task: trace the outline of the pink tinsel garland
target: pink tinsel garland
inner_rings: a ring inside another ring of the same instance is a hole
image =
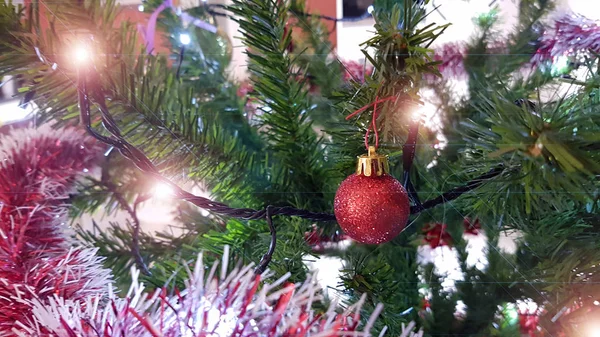
[[[531,60],[531,66],[537,66],[548,61],[550,61],[559,56],[569,56],[587,52],[600,52],[600,25],[596,22],[579,15],[570,14],[555,20],[554,29],[546,31],[540,41],[539,46]],[[464,60],[467,55],[467,44],[453,42],[442,45],[434,50],[434,60],[442,62],[438,65],[438,68],[444,78],[464,79],[467,74],[464,65]],[[501,42],[497,42],[487,47],[489,54],[503,53],[507,53],[505,43]],[[425,79],[430,82],[435,82],[436,78],[428,75]]]
[[[600,27],[597,22],[586,18],[580,15],[569,14],[555,21],[554,29],[545,33],[540,45],[533,59],[534,63],[537,63],[553,59],[558,56],[567,56],[590,51],[595,53],[600,52]]]

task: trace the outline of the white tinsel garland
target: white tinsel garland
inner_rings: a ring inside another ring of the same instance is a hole
[[[227,274],[226,253],[219,274],[217,275],[218,264],[214,264],[206,274],[201,254],[186,284],[186,290],[168,297],[162,290],[150,295],[144,292],[144,286],[137,281],[138,272],[134,270],[133,275],[134,281],[125,299],[119,298],[109,291],[110,303],[102,308],[102,301],[95,296],[83,303],[65,301],[57,297],[45,304],[38,302],[34,304],[34,315],[39,325],[59,337],[71,337],[75,336],[90,337],[102,336],[111,337],[166,337],[205,336],[209,337],[242,336],[309,336],[314,337],[337,336],[367,336],[382,306],[378,306],[366,325],[359,330],[358,324],[361,301],[340,314],[335,311],[337,303],[332,303],[326,313],[318,315],[311,310],[312,303],[322,300],[322,293],[313,276],[307,282],[296,285],[286,283],[287,275],[270,284],[262,283],[261,277],[254,274],[252,265],[236,268]],[[423,332],[414,333],[414,322],[404,328],[403,337],[420,337]]]

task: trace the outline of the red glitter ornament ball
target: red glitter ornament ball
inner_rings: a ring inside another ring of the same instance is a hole
[[[410,213],[409,199],[406,191],[399,181],[387,174],[367,176],[363,174],[353,174],[342,182],[336,194],[334,204],[334,210],[337,221],[346,234],[353,239],[362,243],[371,244],[379,244],[390,241],[404,229],[408,221]]]

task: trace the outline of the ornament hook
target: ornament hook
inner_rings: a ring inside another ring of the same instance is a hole
[[[387,155],[381,155],[377,154],[375,146],[368,146],[368,154],[358,157],[358,160],[356,174],[359,175],[363,175],[368,177],[373,176],[381,176],[389,173],[389,163]]]

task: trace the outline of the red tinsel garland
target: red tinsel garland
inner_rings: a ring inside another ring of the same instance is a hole
[[[302,284],[287,283],[285,276],[270,284],[262,283],[263,276],[254,274],[252,266],[238,267],[227,273],[227,249],[220,269],[216,263],[210,268],[205,268],[200,255],[187,283],[187,289],[169,297],[165,290],[159,290],[154,295],[146,296],[143,292],[143,286],[137,282],[137,276],[134,272],[134,282],[125,300],[113,296],[108,306],[103,307],[97,302],[90,301],[84,308],[81,304],[52,300],[50,305],[36,304],[34,311],[40,325],[45,327],[57,336],[102,337],[175,337],[226,336],[249,337],[261,336],[270,337],[303,337],[366,336],[382,308],[379,304],[362,329],[359,328],[361,320],[359,313],[365,298],[340,313],[336,312],[334,302],[326,312],[318,314],[310,310],[313,303],[322,299],[322,294],[319,290],[314,276]],[[414,332],[414,322],[404,328],[403,337],[422,337],[422,331]]]
[[[15,130],[0,139],[0,251],[0,336],[13,336],[19,331],[28,331],[28,327],[35,325],[32,319],[32,301],[46,303],[47,299],[54,296],[73,301],[80,301],[105,289],[109,276],[108,271],[101,269],[101,261],[91,250],[69,249],[69,237],[65,233],[65,219],[70,191],[75,180],[83,171],[91,166],[98,151],[93,142],[72,130],[52,130],[48,126],[36,129]]]

